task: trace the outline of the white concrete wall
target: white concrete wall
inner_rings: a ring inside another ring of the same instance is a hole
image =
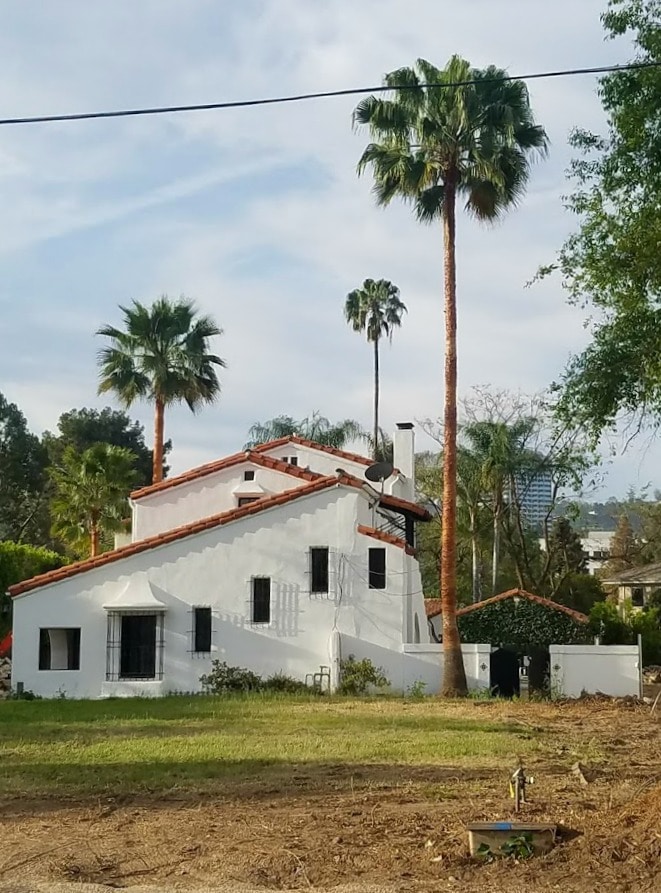
[[[417,565],[402,549],[357,533],[357,523],[369,523],[369,507],[362,493],[338,486],[214,529],[122,559],[14,599],[14,655],[12,682],[44,696],[94,697],[200,690],[199,676],[210,671],[212,657],[268,675],[280,671],[299,678],[329,663],[329,642],[332,630],[399,659],[410,621],[416,612],[424,617]],[[166,607],[164,622],[164,678],[161,682],[106,682],[107,605],[123,591],[129,578],[144,575],[156,596]],[[81,670],[38,671],[39,628],[81,627]],[[309,593],[308,548],[325,545],[331,548],[330,592],[322,595]],[[208,657],[191,654],[192,606],[212,607],[212,653]],[[272,618],[269,625],[251,623],[251,576],[271,576]],[[383,545],[387,554],[387,589],[368,589],[368,548]],[[419,591],[415,596],[407,588],[412,585]]]
[[[640,656],[638,646],[553,645],[549,648],[551,672],[551,693],[571,697],[578,697],[584,692],[593,694],[598,692],[612,696],[638,696],[640,692]]]
[[[332,475],[336,473],[336,469],[341,468],[348,473],[363,480],[365,470],[369,465],[340,457],[322,450],[291,443],[276,447],[272,449],[262,451],[263,455],[281,459],[296,456],[298,460],[298,466],[325,475]]]
[[[377,666],[382,668],[390,683],[392,692],[405,692],[418,682],[424,683],[424,694],[437,694],[441,690],[443,665],[442,645],[437,643],[403,644],[400,650],[386,650],[371,642],[358,640],[348,635],[341,635],[341,656],[343,660],[351,654],[358,659],[368,658]],[[483,644],[463,644],[462,651],[468,686],[470,691],[488,690],[490,683],[490,660],[491,646]]]
[[[256,495],[270,495],[299,487],[308,482],[303,479],[247,462],[149,495],[133,503],[132,526],[133,541],[138,541],[195,521],[234,509],[238,504],[237,495],[234,491],[240,488],[240,495],[247,495],[253,488]],[[251,482],[244,482],[245,470],[253,470],[256,478]]]

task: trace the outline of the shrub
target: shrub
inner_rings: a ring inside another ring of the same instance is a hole
[[[67,559],[63,556],[42,547],[3,541],[0,545],[0,637],[11,628],[11,600],[6,594],[7,587],[40,574],[60,567],[67,563]]]
[[[221,694],[233,692],[259,691],[262,685],[261,677],[248,669],[230,666],[225,662],[213,659],[211,673],[200,676],[200,681],[207,692],[214,694]]]
[[[389,682],[382,668],[378,668],[367,658],[358,661],[354,655],[350,655],[340,663],[341,676],[339,690],[340,694],[355,695],[362,695],[367,693],[370,687],[379,689],[389,686]]]
[[[277,673],[261,681],[261,688],[266,691],[271,691],[291,694],[308,693],[311,691],[320,691],[316,688],[312,689],[302,681],[286,675],[282,673]]]

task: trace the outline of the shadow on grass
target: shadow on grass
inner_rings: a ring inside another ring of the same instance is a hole
[[[508,771],[498,767],[465,768],[427,764],[414,766],[388,763],[352,763],[342,764],[310,761],[294,762],[260,759],[186,762],[91,764],[73,765],[62,763],[23,763],[10,771],[0,767],[0,815],[34,809],[34,800],[57,803],[66,800],[98,802],[100,798],[184,800],[249,798],[253,799],[336,793],[361,790],[397,788],[411,784],[459,784],[500,777],[507,781]]]

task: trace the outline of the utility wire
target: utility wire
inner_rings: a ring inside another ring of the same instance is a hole
[[[431,89],[442,89],[471,86],[477,83],[474,78],[462,81],[411,85],[389,86],[384,85],[308,93],[275,97],[201,104],[181,105],[66,114],[4,118],[0,118],[0,126],[9,125],[32,124],[131,117],[241,108],[301,102],[305,101],[337,97],[390,92],[400,92],[422,88]],[[607,66],[540,72],[523,75],[507,75],[503,77],[480,79],[479,83],[500,83],[504,81],[546,79],[581,75],[598,74],[656,68],[661,67],[661,61],[649,61]]]

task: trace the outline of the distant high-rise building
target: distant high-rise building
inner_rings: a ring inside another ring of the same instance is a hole
[[[521,473],[516,476],[516,499],[523,517],[528,525],[533,528],[541,527],[548,514],[553,502],[553,483],[551,470],[543,469],[529,473]]]

